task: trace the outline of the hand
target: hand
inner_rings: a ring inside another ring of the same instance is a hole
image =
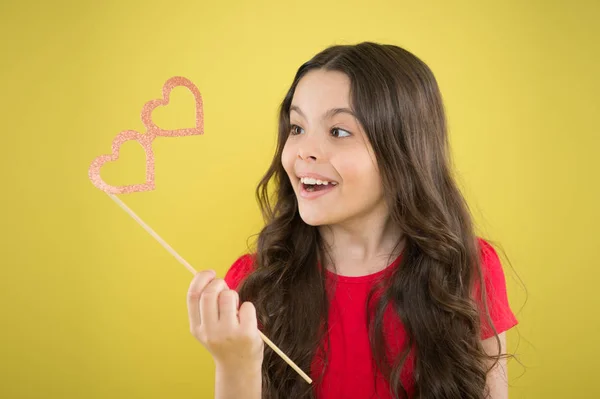
[[[215,278],[215,271],[210,270],[198,272],[194,277],[190,285],[187,296],[190,330],[193,336],[211,353],[217,367],[232,370],[242,367],[260,367],[263,359],[263,343],[257,325],[256,309],[251,302],[245,302],[239,307],[239,297],[236,291],[230,290],[223,279]]]

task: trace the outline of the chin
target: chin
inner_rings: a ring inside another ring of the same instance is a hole
[[[325,215],[321,212],[317,212],[300,209],[299,212],[301,219],[307,224],[314,227],[331,224],[331,220]]]

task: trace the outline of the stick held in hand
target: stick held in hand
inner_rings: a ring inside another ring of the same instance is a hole
[[[119,198],[112,194],[107,193],[108,196],[115,202],[151,235],[157,241],[185,267],[193,274],[197,273],[195,269],[182,257],[148,225],[138,216],[122,201]],[[261,332],[259,330],[259,333],[263,341],[287,363],[291,367],[308,383],[312,384],[312,379],[305,373],[284,353],[269,339]]]

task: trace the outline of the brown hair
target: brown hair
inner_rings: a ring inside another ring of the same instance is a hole
[[[473,286],[478,282],[485,299],[478,245],[467,205],[451,175],[446,121],[442,98],[434,75],[426,64],[410,52],[397,46],[366,42],[354,45],[338,45],[327,48],[300,67],[280,107],[278,142],[272,163],[255,191],[266,222],[258,237],[254,270],[240,287],[241,300],[254,302],[263,331],[304,370],[309,370],[314,356],[326,337],[328,308],[325,274],[318,268],[318,260],[327,253],[317,228],[304,223],[299,214],[296,196],[281,162],[281,154],[290,131],[289,110],[296,86],[307,72],[316,69],[343,72],[350,78],[351,105],[373,148],[382,178],[384,193],[392,219],[402,230],[406,241],[400,265],[394,272],[368,321],[371,346],[377,366],[390,383],[393,397],[402,398],[408,395],[400,379],[400,373],[411,348],[415,350],[415,398],[484,398],[488,357],[481,346],[479,309],[473,296]],[[314,396],[312,389],[274,353],[266,349],[263,364],[263,398],[310,398]],[[408,335],[408,345],[396,359],[387,360],[383,324],[384,309],[391,305],[399,315]]]

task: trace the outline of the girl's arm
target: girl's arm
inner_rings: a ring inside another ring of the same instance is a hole
[[[215,389],[215,399],[237,399],[241,398],[256,399],[260,399],[262,395],[261,390],[261,367],[242,369],[229,369],[226,367],[221,367],[217,366],[216,370]]]
[[[507,362],[505,358],[501,358],[495,366],[488,372],[486,384],[489,392],[489,399],[508,399],[508,385]],[[482,341],[483,348],[489,356],[497,356],[499,353],[504,354],[506,350],[506,333],[502,332],[498,337],[500,342],[500,348],[498,347],[498,343],[495,336]],[[492,364],[490,360],[490,366]]]

